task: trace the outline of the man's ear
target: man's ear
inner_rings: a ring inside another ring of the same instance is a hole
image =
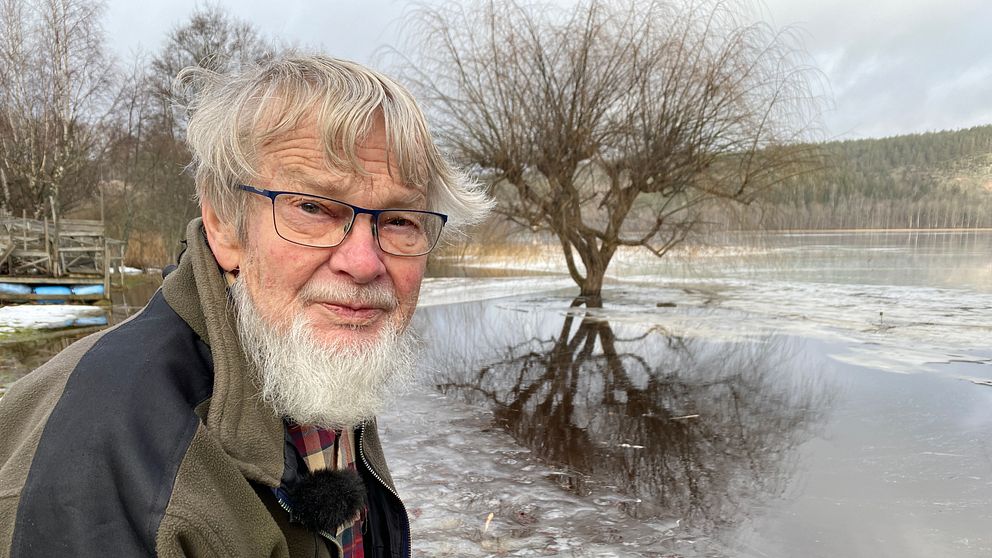
[[[208,200],[202,198],[201,203],[202,218],[207,237],[208,243],[219,265],[226,271],[231,271],[239,268],[242,255],[242,248],[235,229],[232,225],[222,221]]]

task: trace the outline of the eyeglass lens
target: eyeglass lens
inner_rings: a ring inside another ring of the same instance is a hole
[[[354,220],[354,210],[349,206],[326,199],[296,194],[280,194],[275,197],[273,208],[277,233],[287,240],[301,244],[317,247],[332,247],[342,242]],[[421,255],[430,252],[437,241],[444,223],[442,218],[434,214],[411,210],[392,210],[379,213],[376,225],[379,246],[385,252],[396,255]]]

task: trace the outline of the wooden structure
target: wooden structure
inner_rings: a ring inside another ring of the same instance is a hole
[[[25,285],[103,285],[102,294],[13,294],[0,292],[0,300],[92,300],[109,299],[112,270],[122,270],[125,246],[123,242],[106,238],[103,220],[59,219],[55,214],[50,222],[47,218],[41,221],[0,213],[0,282]]]

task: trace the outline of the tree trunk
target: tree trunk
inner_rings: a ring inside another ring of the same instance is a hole
[[[600,297],[606,270],[606,266],[600,267],[590,267],[586,269],[586,274],[584,280],[580,286],[580,296],[585,297],[596,298]]]

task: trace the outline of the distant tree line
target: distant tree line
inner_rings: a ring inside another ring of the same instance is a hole
[[[898,228],[961,228],[992,227],[992,125],[960,130],[907,135],[881,139],[869,139],[826,143],[821,146],[825,164],[821,171],[794,178],[778,188],[767,191],[756,203],[757,211],[725,207],[710,207],[710,221],[729,228],[769,229]]]

